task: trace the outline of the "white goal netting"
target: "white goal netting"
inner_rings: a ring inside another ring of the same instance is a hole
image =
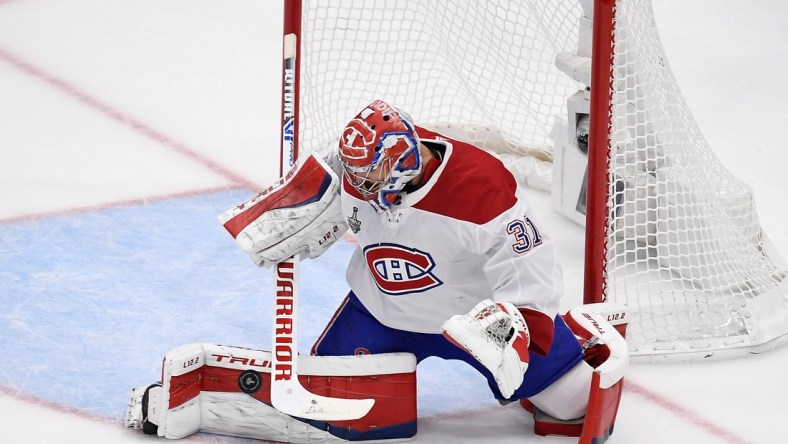
[[[758,222],[751,190],[723,168],[699,131],[674,80],[660,42],[649,0],[618,0],[615,9],[611,103],[608,207],[611,215],[607,233],[606,291],[608,299],[626,303],[635,313],[627,334],[633,354],[694,355],[737,349],[755,351],[771,345],[788,331],[786,268],[777,254],[771,251]],[[468,141],[501,154],[545,162],[553,160],[557,136],[567,124],[567,100],[589,84],[582,63],[589,49],[591,1],[553,0],[509,1],[409,0],[304,0],[302,22],[299,137],[301,150],[321,150],[335,143],[346,121],[373,99],[383,99],[408,111],[419,124]],[[558,54],[577,54],[574,77],[555,67]]]

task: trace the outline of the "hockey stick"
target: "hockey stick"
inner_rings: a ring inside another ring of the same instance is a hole
[[[275,310],[274,314],[271,385],[271,401],[274,407],[287,414],[307,419],[324,420],[349,420],[361,418],[366,415],[374,404],[374,399],[349,399],[325,397],[310,392],[303,387],[298,379],[298,346],[297,329],[298,323],[299,261],[296,257],[277,264],[275,268]]]
[[[272,405],[277,409],[289,415],[307,419],[322,420],[351,420],[361,418],[367,414],[374,404],[374,399],[349,399],[325,397],[310,392],[303,387],[298,379],[298,329],[299,261],[296,256],[275,265],[275,301],[273,325],[272,366],[270,391]],[[300,0],[291,0],[285,3],[286,17],[284,43],[282,136],[280,173],[284,173],[295,160],[297,156],[296,134],[297,116],[296,60],[298,28],[300,28]],[[288,12],[292,22],[287,22]]]

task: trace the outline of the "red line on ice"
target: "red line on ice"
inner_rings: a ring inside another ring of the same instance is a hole
[[[679,417],[693,425],[728,443],[735,444],[747,444],[746,440],[730,432],[674,402],[651,391],[627,379],[625,392],[635,394],[664,409],[671,415]],[[31,404],[47,408],[56,411],[75,415],[98,422],[109,424],[120,424],[119,419],[97,414],[43,399],[5,386],[0,385],[0,394]],[[496,411],[502,407],[497,407],[470,409],[441,413],[420,419],[428,421],[433,420],[470,418],[477,414]],[[201,439],[200,434],[191,438]]]
[[[0,396],[6,396],[29,404],[46,408],[53,411],[77,416],[81,418],[108,425],[121,427],[124,426],[122,419],[102,415],[40,398],[0,384]],[[241,438],[227,437],[212,435],[198,435],[189,436],[189,440],[205,441],[214,443],[223,442],[248,442]],[[141,434],[141,432],[129,430],[130,434]],[[85,442],[91,442],[88,436]]]
[[[163,145],[227,179],[235,185],[254,190],[259,188],[257,185],[224,167],[216,162],[181,143],[152,127],[84,92],[75,86],[5,50],[0,47],[0,59],[5,62],[23,72],[48,84],[58,90],[70,96],[85,105],[127,127]]]
[[[114,202],[91,206],[79,207],[62,210],[29,214],[5,218],[0,218],[0,225],[9,224],[30,220],[74,215],[104,210],[114,208],[118,208],[142,205],[164,201],[210,194],[235,189],[246,189],[246,186],[237,186],[233,187],[217,187],[200,190],[188,191],[163,195],[138,198]]]
[[[748,441],[686,408],[669,399],[649,390],[644,387],[633,382],[629,378],[625,382],[624,392],[635,394],[647,400],[653,404],[680,418],[684,421],[689,423],[726,442],[733,444],[746,444]]]
[[[73,407],[42,399],[26,393],[1,385],[0,386],[0,395],[4,395],[17,400],[47,408],[58,412],[72,414],[91,420],[109,424],[119,422],[115,419],[111,418]]]

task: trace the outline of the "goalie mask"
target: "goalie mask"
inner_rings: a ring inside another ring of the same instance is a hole
[[[340,138],[338,156],[350,184],[379,211],[385,211],[395,204],[404,187],[421,172],[422,162],[419,150],[419,140],[410,117],[406,114],[380,100],[376,100],[369,105],[347,124]]]

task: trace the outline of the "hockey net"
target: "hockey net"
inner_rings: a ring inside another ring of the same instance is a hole
[[[595,36],[613,49],[608,62],[610,77],[599,82],[610,115],[598,129],[607,135],[606,146],[593,148],[605,156],[607,197],[604,223],[604,257],[586,268],[602,278],[602,292],[590,298],[625,302],[634,313],[627,335],[632,354],[688,357],[758,350],[775,345],[788,330],[786,268],[760,228],[751,190],[723,167],[700,133],[672,75],[657,32],[650,0],[605,0],[613,14],[607,35]],[[299,145],[302,151],[322,150],[334,145],[346,121],[373,99],[383,99],[408,111],[419,124],[500,154],[522,180],[544,188],[550,187],[549,164],[570,146],[576,148],[575,127],[589,106],[593,2],[568,0],[494,1],[437,0],[425,1],[344,0],[330,1],[304,0],[300,6]]]

